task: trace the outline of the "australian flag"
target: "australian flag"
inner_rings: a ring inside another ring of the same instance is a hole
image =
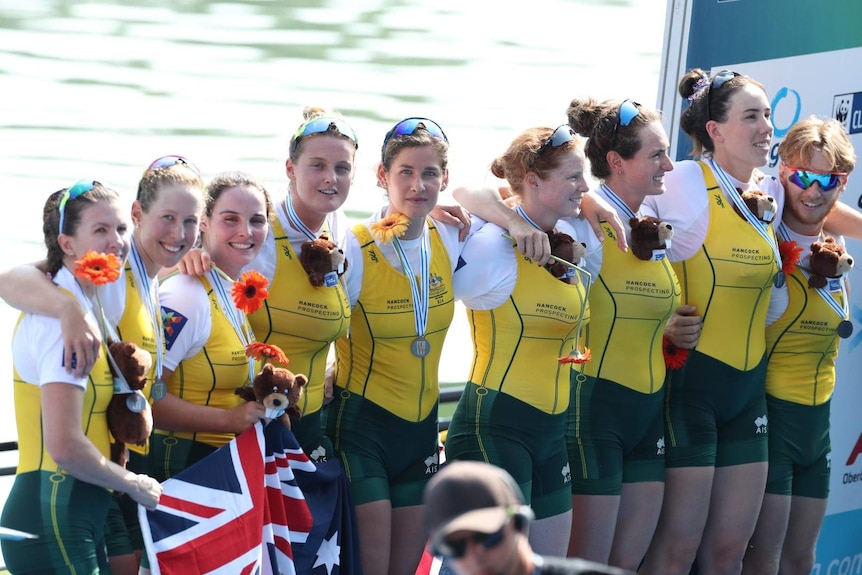
[[[138,507],[150,569],[153,575],[175,575],[193,573],[220,575],[362,575],[358,551],[358,542],[347,480],[337,459],[315,464],[304,454],[293,434],[278,419],[266,425],[261,422],[198,463],[163,483],[163,493],[156,509],[151,511]]]

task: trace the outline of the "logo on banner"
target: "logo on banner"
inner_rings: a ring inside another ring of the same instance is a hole
[[[833,117],[844,126],[845,130],[848,134],[852,134],[862,132],[862,92],[848,94],[836,95],[833,100]]]

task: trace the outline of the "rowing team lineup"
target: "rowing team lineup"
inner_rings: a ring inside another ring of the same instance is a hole
[[[509,563],[502,544],[511,514],[486,533],[433,523],[425,503],[427,482],[443,467],[438,429],[439,361],[456,300],[466,307],[474,358],[441,451],[446,462],[476,460],[501,468],[514,480],[531,520],[511,523],[539,557],[574,557],[645,574],[688,574],[695,561],[702,573],[745,573],[810,572],[829,491],[829,411],[839,339],[851,335],[845,274],[854,264],[842,237],[862,238],[862,215],[838,201],[855,166],[855,153],[840,123],[813,117],[797,122],[781,142],[778,178],[763,174],[773,133],[767,93],[756,79],[724,69],[712,76],[696,68],[679,80],[679,93],[690,102],[680,119],[697,159],[672,162],[660,112],[628,99],[573,99],[564,125],[526,127],[490,165],[499,188],[459,186],[452,192],[458,204],[438,205],[438,195],[449,187],[448,139],[440,122],[414,116],[394,124],[383,140],[376,178],[387,199],[365,222],[351,223],[341,208],[353,184],[357,138],[347,119],[334,111],[310,106],[289,142],[286,197],[273,199],[256,177],[229,170],[204,181],[193,161],[181,156],[163,156],[148,165],[137,187],[130,228],[117,192],[91,178],[50,193],[43,211],[45,260],[0,273],[0,297],[24,312],[13,337],[15,404],[20,450],[18,474],[0,520],[7,536],[23,531],[37,538],[5,538],[1,547],[10,572],[93,572],[108,562],[116,575],[149,571],[136,507],[156,508],[164,481],[199,462],[262,419],[280,419],[312,461],[338,460],[349,483],[363,573],[414,574],[431,537],[433,549],[455,572],[543,572],[537,563]],[[288,380],[276,405],[242,389],[261,379]],[[586,171],[600,184],[590,191]]]

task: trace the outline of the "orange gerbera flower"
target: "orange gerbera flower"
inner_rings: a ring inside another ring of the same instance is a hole
[[[277,346],[260,342],[251,342],[246,348],[246,355],[265,362],[278,363],[284,365],[288,364],[289,360],[281,349]]]
[[[99,253],[91,250],[86,253],[80,260],[75,261],[74,275],[80,279],[87,281],[95,285],[103,285],[114,281],[120,276],[122,263],[118,257],[113,254]]]
[[[591,353],[589,348],[585,347],[583,352],[578,349],[574,349],[566,356],[558,358],[558,362],[561,364],[582,364],[591,360]]]
[[[399,213],[392,213],[376,222],[372,223],[369,227],[375,239],[383,243],[391,242],[395,238],[401,237],[407,230],[411,222],[408,217]]]
[[[679,370],[685,363],[689,354],[689,350],[684,348],[679,348],[665,337],[663,337],[663,355],[666,368],[672,370]]]
[[[263,302],[268,296],[268,292],[266,288],[268,284],[268,280],[261,274],[257,271],[251,270],[251,271],[243,273],[240,280],[235,282],[232,289],[232,296],[237,308],[247,314],[251,314],[258,310],[263,304]]]
[[[802,247],[798,245],[796,241],[791,240],[779,242],[779,251],[782,263],[782,271],[786,274],[792,273],[794,267],[798,262],[803,251]]]

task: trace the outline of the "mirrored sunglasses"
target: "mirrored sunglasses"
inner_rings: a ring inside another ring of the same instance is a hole
[[[193,163],[183,156],[175,155],[166,155],[158,158],[151,163],[144,172],[145,175],[152,170],[160,168],[164,168],[171,167],[178,164],[186,166],[193,171],[201,178],[201,172]]]
[[[385,151],[388,143],[394,136],[410,135],[414,134],[417,129],[421,128],[428,132],[429,135],[437,139],[441,139],[448,144],[448,139],[442,128],[434,121],[426,118],[416,117],[411,117],[398,122],[386,135],[383,142],[381,152],[385,157]]]
[[[81,180],[66,189],[58,204],[59,220],[59,234],[64,234],[65,214],[66,206],[68,202],[74,200],[83,194],[90,191],[99,182],[90,180],[91,181]]]
[[[555,129],[552,133],[542,144],[536,152],[537,157],[541,155],[549,148],[556,148],[563,145],[568,142],[573,140],[575,136],[574,132],[568,124],[562,124]]]
[[[354,131],[343,119],[333,116],[321,116],[303,123],[295,132],[292,139],[290,153],[295,153],[302,138],[307,136],[329,132],[345,137],[352,141],[355,149],[358,149],[358,139]]]
[[[714,75],[710,82],[709,89],[706,95],[706,104],[707,120],[713,119],[711,114],[710,103],[713,93],[718,90],[727,82],[733,79],[733,78],[741,76],[741,74],[728,70],[722,70]]]
[[[506,524],[504,524],[498,531],[488,534],[474,532],[465,537],[460,537],[456,539],[442,538],[434,544],[434,554],[444,557],[457,559],[464,556],[469,542],[480,545],[486,549],[491,549],[499,545],[502,541],[504,537],[504,532]]]
[[[826,193],[835,189],[843,182],[843,178],[847,176],[847,173],[839,172],[835,172],[823,173],[786,166],[791,172],[788,179],[794,184],[803,189],[807,189],[815,183],[819,184],[821,193]]]
[[[617,135],[617,131],[620,126],[626,127],[629,126],[633,119],[639,115],[639,110],[640,104],[626,98],[619,106],[617,113],[616,121],[614,125],[613,140],[613,145],[616,145]]]

